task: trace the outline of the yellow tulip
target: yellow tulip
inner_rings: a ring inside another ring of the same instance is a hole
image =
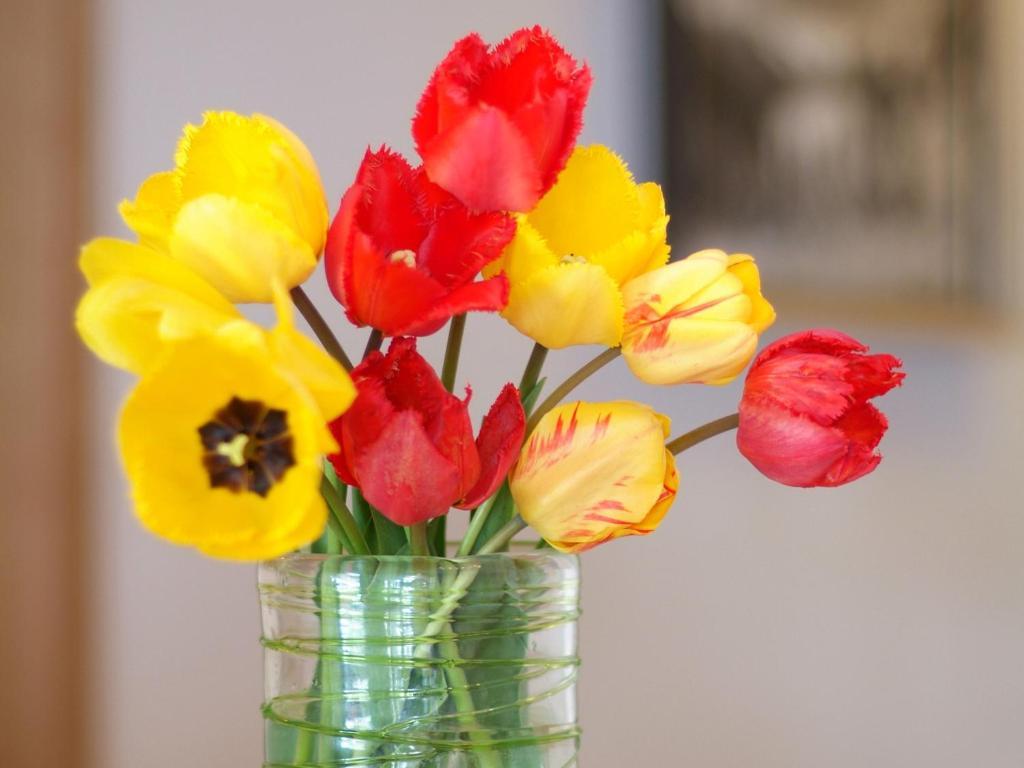
[[[545,415],[527,440],[509,478],[512,495],[522,518],[555,548],[564,552],[580,552],[617,537],[649,534],[659,525],[675,498],[679,483],[674,458],[666,449],[665,440],[669,433],[669,419],[636,402],[621,401],[600,403],[577,402],[560,405]]]
[[[503,314],[513,326],[549,349],[591,343],[618,346],[623,330],[623,300],[620,287],[628,280],[665,264],[670,253],[665,237],[668,219],[660,186],[653,183],[636,184],[622,160],[605,146],[577,147],[553,187],[528,214],[517,216],[517,234],[500,259],[485,268],[487,277],[503,271],[510,281],[510,298]]]
[[[119,441],[138,518],[148,530],[174,543],[190,546],[215,557],[239,560],[256,560],[279,556],[320,536],[326,521],[326,506],[320,491],[323,456],[337,450],[321,409],[300,380],[278,364],[264,333],[250,323],[240,320],[227,323],[214,333],[176,342],[142,379],[126,401],[119,422]]]
[[[285,291],[278,286],[273,295],[278,324],[269,332],[247,321],[229,301],[181,262],[145,246],[111,238],[98,238],[84,246],[79,264],[90,285],[76,312],[76,328],[88,347],[105,362],[143,376],[151,370],[176,342],[215,333],[228,324],[234,325],[236,338],[246,326],[255,343],[264,346],[276,365],[297,378],[319,406],[326,421],[338,416],[354,398],[354,384],[339,363],[294,327],[292,305]]]
[[[109,364],[139,374],[149,370],[170,342],[214,331],[226,322],[241,318],[239,311],[217,291],[180,261],[146,246],[112,238],[97,238],[83,247],[79,265],[91,287],[79,303],[76,313],[76,328],[88,347],[100,358]]]
[[[622,352],[634,375],[648,383],[662,385],[686,383],[725,384],[733,380],[743,369],[756,351],[759,335],[775,321],[775,310],[761,295],[759,274],[753,258],[745,254],[727,254],[719,250],[705,250],[630,280],[622,287],[626,310]]]
[[[134,201],[123,201],[119,209],[125,221],[138,235],[141,242],[179,259],[233,302],[272,301],[272,285],[276,282],[290,288],[303,282],[315,268],[326,237],[327,208],[318,171],[308,150],[292,132],[269,117],[258,115],[247,117],[229,112],[207,112],[200,126],[187,125],[175,156],[175,169],[155,174],[142,183]]]

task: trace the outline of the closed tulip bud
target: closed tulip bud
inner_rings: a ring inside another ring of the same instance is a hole
[[[866,475],[878,465],[882,457],[876,449],[888,425],[886,417],[868,401],[900,385],[906,375],[896,369],[903,365],[899,359],[889,354],[866,354],[869,348],[850,337],[833,330],[819,329],[797,333],[780,339],[762,351],[748,373],[740,406],[737,444],[741,453],[762,473],[781,484],[803,487],[841,485]]]
[[[644,382],[659,385],[689,383],[726,384],[738,376],[756,351],[759,335],[775,321],[775,309],[761,296],[759,274],[753,258],[745,254],[728,255],[720,250],[705,250],[632,279],[622,288],[625,305],[625,324],[622,343],[622,353],[633,373]]]
[[[323,247],[327,228],[327,207],[319,175],[309,151],[292,132],[266,115],[247,117],[230,112],[209,112],[200,126],[187,125],[175,156],[175,169],[151,175],[140,187],[135,200],[122,202],[120,210],[126,224],[138,234],[141,242],[162,251],[183,262],[233,302],[270,302],[275,283],[287,288],[301,284],[315,268]]]
[[[639,403],[623,401],[599,403],[576,402],[562,405],[545,414],[528,439],[510,475],[510,489],[521,517],[555,548],[564,552],[580,552],[610,540],[624,536],[648,534],[657,528],[675,498],[679,483],[674,458],[665,448],[669,419]]]

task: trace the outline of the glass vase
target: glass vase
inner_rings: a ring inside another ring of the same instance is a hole
[[[261,564],[259,574],[265,656],[265,767],[384,766],[391,768],[557,768],[576,765],[580,734],[576,718],[577,622],[579,611],[578,558],[547,551],[455,558],[387,556],[294,555]]]

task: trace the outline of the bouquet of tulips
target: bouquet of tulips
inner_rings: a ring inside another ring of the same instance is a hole
[[[519,30],[493,48],[474,33],[459,41],[430,77],[411,122],[418,166],[386,147],[368,151],[331,221],[315,160],[297,136],[269,116],[213,112],[184,130],[170,170],[151,175],[119,210],[138,241],[98,238],[84,246],[80,263],[89,285],[76,313],[79,335],[101,359],[140,377],[121,412],[118,437],[137,515],[147,530],[218,558],[264,560],[305,547],[321,552],[446,555],[446,518],[453,508],[471,517],[457,554],[501,551],[527,525],[558,551],[578,552],[619,537],[652,533],[667,513],[678,490],[677,454],[714,435],[735,428],[739,451],[769,478],[793,486],[838,486],[874,470],[887,420],[869,401],[901,383],[900,362],[834,330],[807,330],[765,347],[747,373],[738,412],[673,438],[667,417],[639,402],[573,402],[569,396],[580,382],[620,356],[637,379],[654,385],[728,384],[746,369],[776,314],[762,293],[757,263],[750,255],[708,249],[672,262],[663,194],[657,183],[637,183],[620,157],[603,145],[577,146],[592,77],[550,34],[536,28]],[[520,378],[501,389],[476,432],[456,383],[461,341],[469,312],[496,312],[536,343]],[[340,312],[320,313],[302,289],[322,256],[330,289],[351,324],[369,329],[365,352],[356,362],[330,329]],[[601,353],[562,384],[545,389],[541,373],[547,353],[574,345],[600,345]],[[448,343],[439,374],[417,350],[417,339],[447,328]],[[236,304],[273,303],[277,323],[267,330],[246,318]],[[296,310],[307,320],[320,345],[295,329]]]

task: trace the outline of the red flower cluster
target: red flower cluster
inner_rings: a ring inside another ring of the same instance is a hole
[[[738,449],[756,468],[771,479],[790,486],[839,486],[870,473],[882,459],[876,449],[888,425],[887,418],[868,401],[901,384],[906,374],[896,370],[903,363],[891,354],[869,355],[867,346],[835,330],[817,329],[786,336],[765,348],[753,363],[747,377],[739,410]]]
[[[528,211],[551,186],[568,159],[579,133],[591,79],[587,66],[579,67],[549,34],[537,27],[518,31],[491,50],[476,33],[459,41],[433,74],[420,100],[412,133],[424,165],[413,169],[402,157],[384,148],[367,154],[330,227],[325,253],[326,275],[332,291],[354,324],[372,326],[387,335],[425,335],[436,331],[452,316],[469,311],[496,311],[505,308],[509,291],[504,276],[474,283],[482,267],[496,259],[514,234],[514,223],[506,211]]]
[[[342,481],[360,487],[366,499],[396,524],[411,525],[445,514],[451,506],[472,509],[495,492],[517,456],[524,438],[525,416],[516,387],[506,384],[484,419],[475,441],[468,411],[469,393],[464,401],[448,392],[431,366],[417,353],[414,339],[395,338],[386,355],[375,352],[351,372],[359,394],[350,409],[329,425],[342,450],[329,458]]]

